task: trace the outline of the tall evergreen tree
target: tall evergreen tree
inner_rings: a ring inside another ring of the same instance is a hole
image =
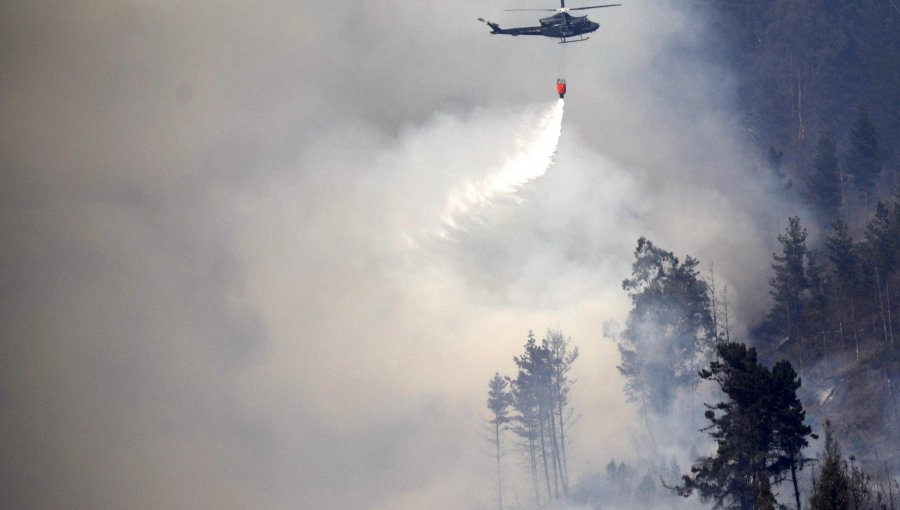
[[[558,437],[558,446],[555,451],[560,467],[560,472],[564,495],[568,495],[569,487],[569,478],[567,453],[566,449],[567,445],[566,432],[572,412],[569,406],[569,394],[571,387],[571,382],[568,375],[574,362],[578,357],[579,352],[577,347],[569,349],[569,342],[560,331],[549,331],[546,341],[551,353],[552,371],[552,391],[554,392],[556,429]]]
[[[874,203],[875,192],[875,185],[881,173],[881,155],[876,130],[870,119],[865,106],[861,105],[858,110],[856,119],[850,133],[848,150],[844,155],[844,164],[847,171],[854,181],[857,192],[863,200],[867,210],[870,203]]]
[[[513,358],[519,370],[517,376],[512,382],[513,404],[517,412],[515,417],[518,423],[513,430],[526,441],[529,455],[535,494],[536,505],[540,505],[539,488],[539,471],[543,470],[548,499],[552,496],[547,450],[547,421],[548,409],[547,394],[549,390],[543,383],[543,361],[548,358],[542,347],[538,345],[532,332],[529,331],[524,353]]]
[[[703,501],[713,501],[716,508],[731,508],[745,510],[758,510],[774,508],[776,503],[771,484],[783,480],[787,471],[798,470],[803,464],[802,450],[811,431],[804,423],[805,414],[795,392],[801,384],[787,361],[779,362],[771,372],[758,362],[756,350],[734,342],[725,342],[718,345],[718,359],[711,362],[709,368],[700,371],[701,378],[715,381],[728,400],[709,406],[705,416],[711,424],[704,429],[716,443],[717,449],[713,456],[701,457],[691,469],[691,475],[685,475],[677,491],[685,497],[697,491]]]
[[[568,342],[561,333],[551,331],[541,342],[537,342],[531,331],[528,336],[523,354],[513,358],[518,368],[518,374],[511,382],[512,403],[516,413],[513,431],[521,437],[529,457],[534,485],[536,505],[540,504],[538,479],[539,472],[543,472],[543,486],[548,498],[557,498],[568,493],[568,470],[565,450],[567,430],[571,413],[568,397],[571,385],[568,374],[578,354],[577,349],[569,349]]]
[[[808,325],[812,332],[824,332],[828,328],[830,299],[825,267],[820,261],[819,250],[810,249],[807,254],[806,276],[809,286],[805,297],[806,301],[804,323]],[[827,357],[827,352],[823,353]],[[827,347],[823,346],[827,351]]]
[[[856,322],[856,295],[858,291],[860,278],[859,267],[859,259],[856,248],[850,235],[848,225],[840,220],[832,223],[832,233],[826,240],[826,249],[832,272],[833,289],[838,307],[838,325],[842,343],[845,342],[845,330],[849,330],[849,335],[853,338],[857,359],[859,359],[859,347],[858,330]]]
[[[891,320],[891,301],[889,281],[889,276],[895,267],[895,255],[896,249],[890,215],[887,208],[882,202],[877,202],[875,214],[865,229],[864,256],[863,263],[865,271],[870,280],[873,293],[873,302],[882,326],[883,337],[886,342],[892,340],[893,334]]]
[[[807,250],[806,242],[807,230],[801,226],[799,217],[791,217],[785,233],[777,237],[782,249],[781,254],[773,253],[774,261],[771,266],[775,273],[769,280],[771,289],[770,293],[776,301],[768,316],[791,343],[799,346],[801,367],[802,372],[803,348],[803,336],[806,331],[804,293],[809,287],[806,268]]]
[[[509,415],[510,400],[511,398],[508,392],[508,381],[497,372],[489,383],[489,388],[487,406],[493,415],[490,422],[494,427],[494,435],[497,478],[498,502],[498,509],[502,510],[503,506],[503,494],[501,460],[501,430],[511,419]]]
[[[539,397],[533,387],[533,380],[527,373],[520,369],[515,379],[511,380],[511,403],[515,410],[514,423],[512,430],[522,441],[521,445],[526,453],[530,470],[534,495],[534,503],[536,507],[540,507],[540,488],[538,480],[539,452],[538,446],[539,436],[540,409],[538,403]],[[533,333],[529,331],[526,347],[526,354],[536,347]],[[519,364],[519,358],[514,358],[517,364]]]
[[[769,396],[773,401],[771,410],[774,433],[774,449],[776,453],[776,459],[769,469],[774,473],[789,472],[797,510],[801,509],[800,492],[797,473],[812,460],[803,455],[802,450],[808,446],[807,437],[814,437],[812,430],[805,422],[805,412],[796,392],[802,384],[789,362],[782,360],[774,365],[771,372],[771,392]]]
[[[842,186],[836,146],[835,142],[830,133],[823,133],[817,144],[812,170],[807,180],[807,192],[806,200],[816,211],[820,219],[827,222],[838,216],[842,203]]]
[[[850,500],[849,481],[844,467],[839,444],[833,436],[830,423],[826,422],[825,435],[825,445],[823,453],[819,455],[817,475],[813,477],[813,486],[810,501],[810,510],[846,510],[850,508]]]

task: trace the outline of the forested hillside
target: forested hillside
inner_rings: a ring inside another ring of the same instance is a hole
[[[900,209],[897,202],[897,182],[900,157],[900,4],[895,0],[799,0],[790,2],[709,0],[714,9],[714,26],[723,39],[720,56],[732,62],[738,76],[740,105],[748,135],[766,165],[792,183],[789,196],[810,206],[810,217],[785,219],[786,229],[778,238],[783,250],[773,256],[771,281],[772,309],[753,340],[770,360],[786,357],[794,362],[804,380],[806,402],[816,421],[832,420],[836,437],[844,441],[850,451],[870,462],[896,462],[898,455],[898,383],[900,372],[897,350],[900,307]],[[804,226],[817,223],[825,232],[818,246],[808,243]]]
[[[898,384],[900,377],[900,342],[897,319],[900,308],[900,205],[887,206],[879,202],[871,219],[860,236],[852,235],[846,223],[836,219],[822,248],[808,247],[806,230],[797,217],[790,218],[785,232],[778,237],[782,251],[773,255],[770,283],[773,302],[768,316],[758,329],[753,340],[772,359],[788,358],[797,366],[805,385],[804,402],[818,425],[831,420],[836,435],[854,455],[870,466],[896,466],[900,453],[900,418]]]
[[[720,57],[733,63],[739,82],[739,99],[746,131],[765,165],[790,184],[789,197],[810,207],[809,217],[785,219],[786,230],[778,238],[783,249],[773,257],[771,279],[772,309],[752,340],[769,360],[791,359],[804,381],[804,402],[816,423],[832,420],[834,436],[843,442],[846,449],[871,466],[897,463],[900,421],[897,409],[900,377],[897,320],[900,310],[900,212],[897,182],[900,165],[900,4],[895,0],[836,0],[758,1],[712,0],[716,33],[723,38]],[[805,226],[818,223],[824,234],[817,245],[807,242]]]
[[[709,46],[721,52],[720,57],[738,72],[740,100],[748,135],[759,147],[764,159],[787,174],[800,191],[804,191],[819,140],[828,133],[835,140],[839,154],[850,145],[851,132],[861,106],[867,110],[878,139],[877,154],[884,171],[876,188],[880,198],[891,194],[900,156],[900,3],[896,0],[813,0],[777,1],[707,0],[714,8],[715,33],[722,39]]]

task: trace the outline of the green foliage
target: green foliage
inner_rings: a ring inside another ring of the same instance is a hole
[[[511,386],[512,405],[516,413],[513,418],[515,423],[512,429],[522,440],[523,450],[527,452],[532,474],[536,503],[540,502],[538,478],[543,474],[545,494],[549,498],[567,494],[569,485],[566,450],[566,430],[571,411],[568,396],[572,384],[567,375],[578,356],[578,349],[569,349],[568,342],[560,332],[551,331],[539,344],[530,331],[522,354],[513,358],[518,368],[517,378],[510,380]]]
[[[775,274],[769,279],[771,289],[770,293],[776,302],[769,313],[769,318],[783,333],[790,340],[797,340],[803,332],[805,325],[805,308],[804,293],[810,286],[806,271],[807,249],[806,243],[807,230],[801,226],[799,217],[791,217],[785,233],[777,237],[782,249],[781,253],[773,253],[774,261],[771,266]]]
[[[700,371],[700,377],[716,382],[727,397],[725,401],[707,406],[706,417],[710,424],[704,429],[716,443],[715,455],[700,458],[691,469],[691,475],[684,476],[677,491],[686,497],[696,491],[704,501],[713,501],[716,508],[735,508],[743,510],[773,509],[776,502],[771,485],[785,479],[786,473],[801,469],[807,461],[801,454],[812,431],[805,423],[805,413],[796,393],[801,384],[789,362],[783,361],[776,364],[771,371],[758,362],[756,350],[740,343],[726,342],[718,345],[719,359],[711,362],[709,368]]]
[[[813,164],[812,171],[807,179],[807,190],[806,201],[814,208],[821,219],[830,220],[836,217],[842,204],[841,184],[841,178],[835,141],[830,133],[823,133],[819,139]]]
[[[827,257],[830,263],[834,282],[841,297],[848,297],[857,290],[859,283],[859,259],[855,245],[849,231],[849,226],[840,219],[832,223],[832,233],[826,240]]]
[[[492,413],[492,417],[490,423],[498,426],[510,422],[509,409],[511,401],[511,397],[507,390],[508,388],[508,381],[497,372],[489,383],[489,388],[487,406]]]
[[[826,424],[825,437],[825,445],[823,453],[819,455],[818,460],[819,469],[817,475],[813,477],[813,483],[812,494],[809,500],[810,510],[847,510],[849,506],[849,483],[839,445],[833,436],[830,424]]]
[[[715,332],[711,312],[710,288],[699,276],[698,261],[688,256],[683,263],[671,252],[660,249],[642,237],[637,244],[631,278],[623,281],[623,287],[629,294],[633,305],[627,320],[627,328],[621,336],[618,345],[623,361],[617,368],[626,379],[625,391],[631,401],[639,402],[643,412],[666,413],[670,408],[678,388],[692,388],[697,384],[696,368],[704,364],[709,357],[715,338]]]
[[[842,456],[841,447],[834,437],[830,423],[826,422],[825,448],[818,458],[819,469],[813,478],[813,485],[809,503],[810,510],[895,510],[899,501],[894,492],[895,482],[886,476],[886,482],[879,486],[873,485],[872,477],[857,464],[851,455],[849,464]]]
[[[875,215],[866,227],[864,234],[864,244],[866,260],[871,267],[872,271],[881,276],[888,274],[894,269],[895,256],[897,239],[895,238],[888,209],[882,202],[878,202],[876,206]]]
[[[848,150],[844,157],[844,165],[847,172],[852,178],[859,196],[865,198],[874,196],[874,186],[881,173],[881,155],[876,130],[869,117],[868,112],[864,106],[860,106],[856,119],[850,133]]]
[[[742,104],[748,131],[762,149],[775,145],[784,151],[786,173],[795,177],[805,170],[817,151],[816,141],[819,133],[833,132],[836,140],[846,140],[859,104],[868,104],[871,123],[884,138],[879,141],[882,147],[900,147],[900,29],[900,4],[890,0],[797,0],[789,2],[762,0],[750,2],[731,0],[706,0],[713,8],[713,24],[720,42],[713,50],[721,52],[723,60],[732,62],[739,73],[739,98]],[[888,155],[895,165],[899,154]]]
[[[502,482],[501,457],[501,428],[505,424],[511,421],[509,414],[509,408],[511,404],[511,396],[508,390],[508,380],[502,377],[499,373],[496,373],[489,383],[489,388],[487,406],[493,415],[490,422],[494,427],[494,438],[496,467],[497,471],[498,509],[502,510],[503,506],[502,497],[503,493]]]

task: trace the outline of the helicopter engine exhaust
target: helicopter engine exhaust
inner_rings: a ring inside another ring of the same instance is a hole
[[[567,91],[567,87],[566,82],[564,78],[561,78],[557,80],[557,82],[556,89],[560,99],[564,99],[564,97]]]

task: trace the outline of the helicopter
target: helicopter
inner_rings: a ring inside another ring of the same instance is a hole
[[[554,15],[540,19],[540,26],[522,27],[503,29],[496,23],[480,18],[478,20],[485,23],[492,29],[491,34],[496,34],[516,36],[523,35],[536,35],[560,39],[560,43],[580,42],[590,38],[583,35],[593,32],[599,28],[599,24],[591,21],[585,16],[573,16],[568,13],[572,11],[576,11],[618,6],[623,4],[611,4],[569,8],[565,7],[565,0],[560,0],[560,8],[552,9],[509,9],[505,11],[540,11],[557,12]],[[580,39],[567,40],[567,38],[576,36]]]

